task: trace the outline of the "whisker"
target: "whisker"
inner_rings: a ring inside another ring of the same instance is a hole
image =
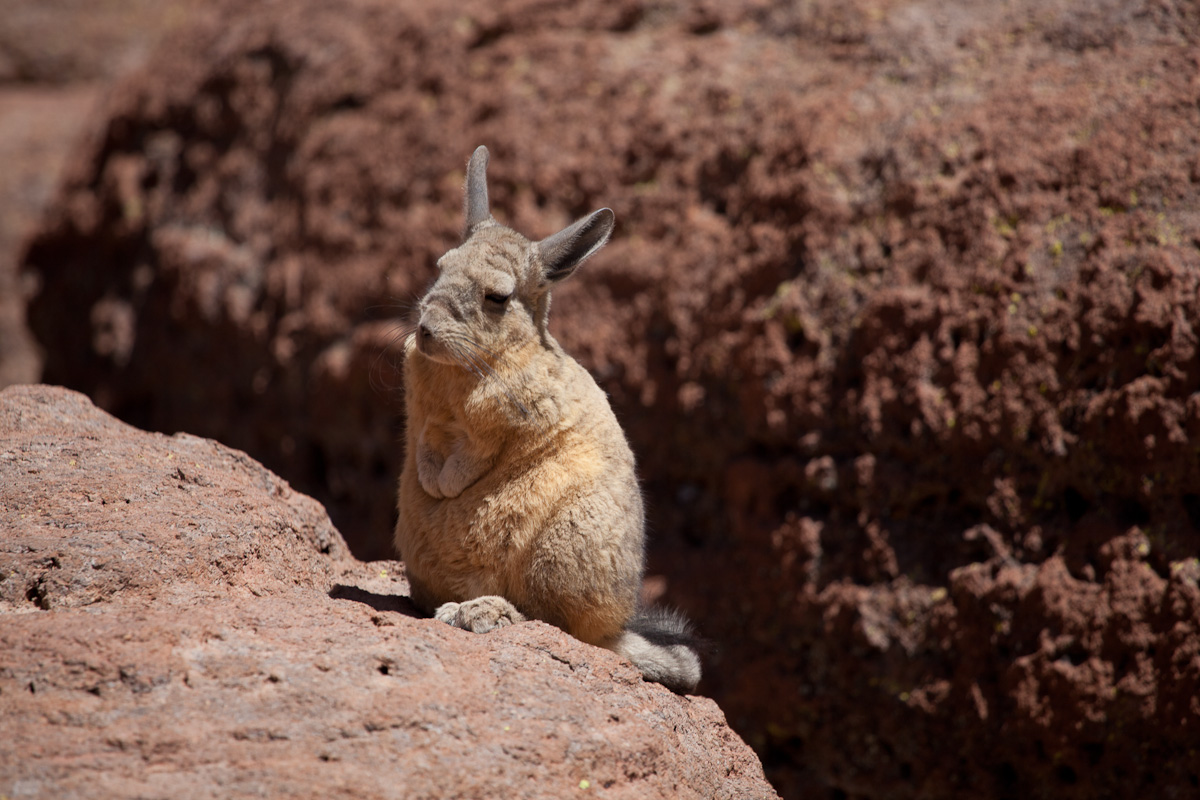
[[[416,330],[416,320],[410,318],[402,320],[392,328],[382,347],[376,351],[372,358],[369,372],[369,384],[374,391],[384,393],[394,391],[402,387],[402,382],[393,382],[382,378],[384,362],[394,372],[401,373],[403,362],[401,353],[397,353],[398,347],[408,336]]]
[[[465,360],[469,360],[474,367],[473,372],[482,379],[485,375],[497,381],[501,389],[506,396],[526,419],[530,418],[531,414],[528,408],[517,399],[515,395],[501,375],[497,372],[484,356],[490,356],[491,360],[496,361],[501,360],[500,356],[471,338],[462,335],[451,337],[457,348],[456,360],[460,357]]]
[[[466,352],[461,348],[463,343],[458,337],[448,337],[443,340],[448,352],[457,365],[470,372],[483,380],[486,376],[483,370],[484,366],[472,357],[470,353]]]
[[[386,302],[377,303],[366,307],[362,310],[368,318],[377,319],[389,316],[405,318],[410,318],[419,305],[421,296],[414,292],[409,292],[406,297],[399,297],[390,295],[386,297]]]
[[[468,344],[473,348],[475,352],[486,356],[492,360],[497,362],[503,360],[502,356],[498,353],[488,348],[473,340],[468,340]]]
[[[501,355],[467,336],[460,334],[445,334],[440,337],[447,353],[458,366],[481,380],[495,380],[503,393],[524,418],[529,419],[532,415],[529,409],[518,399],[501,374],[493,367],[493,363],[504,360]],[[377,379],[379,361],[393,353],[395,346],[417,330],[418,322],[415,317],[411,316],[396,325],[384,348],[376,354],[370,378],[373,389],[390,391],[399,388]],[[390,363],[390,367],[398,372],[402,371],[402,361]]]

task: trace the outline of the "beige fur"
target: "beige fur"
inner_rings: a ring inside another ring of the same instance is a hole
[[[613,225],[612,211],[603,208],[542,242],[533,242],[490,218],[486,184],[487,150],[480,147],[468,165],[466,241],[439,259],[440,277],[419,304],[419,327],[405,342],[407,452],[399,488],[399,518],[395,533],[417,604],[445,622],[479,632],[533,618],[554,624],[585,642],[613,649],[634,660],[648,677],[678,689],[692,689],[699,677],[699,659],[685,646],[661,647],[625,630],[635,613],[644,560],[643,504],[631,450],[605,396],[587,371],[563,351],[546,327],[551,288],[606,242]]]

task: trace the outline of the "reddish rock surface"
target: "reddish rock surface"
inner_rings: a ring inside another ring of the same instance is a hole
[[[214,5],[112,99],[106,128],[75,162],[62,195],[25,261],[46,287],[28,309],[50,380],[76,386],[122,417],[151,429],[196,431],[248,450],[324,502],[360,556],[387,556],[401,419],[395,336],[403,310],[432,276],[434,259],[457,239],[463,163],[476,144],[490,146],[493,207],[500,219],[536,237],[599,205],[616,210],[615,241],[557,295],[552,326],[608,389],[641,459],[655,537],[656,591],[687,610],[718,645],[704,685],[759,753],[781,794],[868,797],[1192,796],[1200,786],[1197,530],[1200,525],[1200,16],[1194,3],[972,2],[659,3],[471,2],[454,6],[356,0],[333,9],[316,2]]]
[[[678,696],[642,680],[634,667],[608,651],[581,644],[549,625],[531,622],[479,637],[415,615],[399,563],[355,561],[322,508],[244,454],[203,438],[143,433],[106,415],[74,391],[37,386],[0,391],[0,713],[6,724],[0,747],[0,795],[7,797],[439,797],[775,798],[752,751],[730,730],[713,700]]]

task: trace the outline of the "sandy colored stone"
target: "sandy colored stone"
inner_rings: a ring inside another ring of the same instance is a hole
[[[399,563],[355,561],[321,507],[240,452],[194,436],[143,433],[99,411],[84,396],[55,387],[11,387],[0,393],[0,704],[6,732],[0,744],[0,795],[7,797],[271,797],[440,798],[598,796],[620,798],[775,798],[753,753],[729,728],[713,700],[681,696],[643,681],[634,667],[610,652],[583,644],[542,623],[523,624],[481,637],[415,615]]]

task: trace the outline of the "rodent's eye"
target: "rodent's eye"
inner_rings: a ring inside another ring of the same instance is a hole
[[[502,307],[509,301],[511,294],[489,293],[485,295],[485,301],[493,306]]]

